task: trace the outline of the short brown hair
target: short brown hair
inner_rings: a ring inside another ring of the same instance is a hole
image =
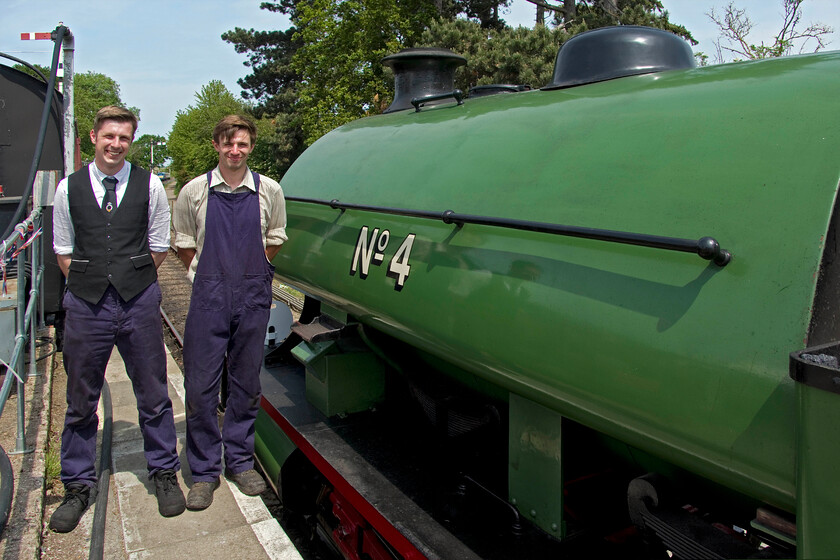
[[[218,144],[225,140],[227,140],[240,129],[244,129],[248,131],[252,145],[255,144],[257,137],[257,128],[253,121],[249,118],[242,115],[228,115],[219,121],[213,130],[213,140]]]
[[[93,129],[95,134],[106,120],[113,120],[121,122],[129,122],[132,126],[132,137],[136,131],[138,120],[136,116],[129,110],[121,107],[111,105],[103,107],[98,111],[94,118]]]

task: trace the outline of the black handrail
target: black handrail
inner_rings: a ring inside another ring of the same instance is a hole
[[[732,257],[730,252],[722,248],[717,240],[707,235],[696,240],[574,226],[562,225],[540,222],[463,214],[458,214],[451,210],[439,212],[343,203],[335,199],[329,201],[300,197],[286,196],[285,200],[329,206],[343,211],[349,209],[404,216],[440,220],[447,224],[456,224],[459,228],[466,224],[483,225],[611,242],[675,251],[693,253],[722,267],[729,263]]]
[[[462,90],[458,89],[454,89],[453,91],[444,93],[432,94],[412,98],[410,102],[415,108],[415,112],[419,112],[421,107],[430,102],[445,99],[452,98],[456,99],[457,105],[463,105],[463,98],[464,96]]]

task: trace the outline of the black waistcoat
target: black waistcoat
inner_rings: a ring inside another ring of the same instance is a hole
[[[113,285],[123,300],[128,301],[137,295],[158,278],[148,243],[149,171],[132,165],[126,190],[120,204],[111,216],[105,217],[92,190],[88,167],[83,168],[68,177],[68,190],[69,210],[75,236],[74,249],[68,275],[67,288],[75,295],[93,304],[99,302],[109,285]]]

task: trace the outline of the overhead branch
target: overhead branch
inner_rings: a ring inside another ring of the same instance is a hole
[[[566,10],[565,6],[555,6],[547,3],[541,0],[525,0],[537,6],[556,12],[563,13],[565,14]]]
[[[807,43],[812,40],[817,43],[814,53],[827,46],[826,36],[834,32],[831,27],[820,23],[812,24],[803,30],[798,29],[802,16],[801,5],[804,0],[784,0],[785,13],[781,28],[772,45],[767,45],[763,42],[757,45],[750,42],[748,37],[754,26],[744,10],[737,8],[732,1],[724,8],[724,12],[721,16],[713,9],[706,14],[722,33],[716,44],[719,56],[724,51],[750,59],[757,59],[789,55],[797,42],[800,46],[799,53],[803,52]],[[728,41],[731,46],[720,45],[720,38]],[[719,62],[724,62],[721,56]]]

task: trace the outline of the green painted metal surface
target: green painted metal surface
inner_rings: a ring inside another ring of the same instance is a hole
[[[292,350],[292,355],[306,367],[305,384],[307,400],[328,417],[338,414],[347,414],[367,410],[379,403],[384,398],[385,386],[385,365],[371,352],[355,352],[341,353],[336,342],[330,341],[312,344],[303,341]]]
[[[829,53],[626,78],[569,89],[505,95],[363,119],[331,132],[305,152],[282,180],[286,195],[361,204],[493,216],[684,238],[715,237],[734,257],[724,269],[689,254],[481,226],[454,226],[435,221],[287,202],[289,242],[273,261],[281,278],[349,313],[369,327],[386,332],[469,373],[698,474],[789,511],[795,510],[795,390],[787,374],[788,352],[805,346],[821,252],[840,176],[840,53]]]
[[[566,530],[563,512],[563,471],[562,418],[557,412],[512,394],[510,398],[509,461],[509,499],[525,517],[555,538],[563,539]]]
[[[282,430],[261,408],[255,422],[255,454],[264,472],[279,491],[280,485],[280,473],[282,466],[288,458],[297,448],[294,444]]]
[[[802,384],[797,384],[798,401],[797,456],[797,546],[797,558],[816,559],[827,559],[836,558],[840,552],[840,533],[837,529],[837,516],[840,511],[840,486],[837,482],[837,469],[840,462],[840,395]]]

